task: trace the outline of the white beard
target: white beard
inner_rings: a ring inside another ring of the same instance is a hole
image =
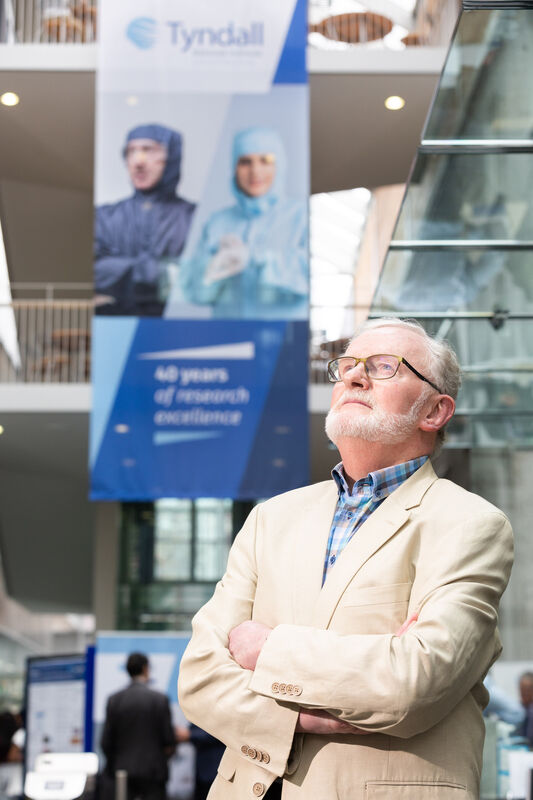
[[[358,390],[347,390],[330,410],[326,416],[325,429],[328,438],[337,446],[339,440],[344,437],[388,444],[396,444],[409,438],[416,428],[419,420],[419,414],[428,396],[428,392],[422,391],[420,396],[406,414],[394,414],[373,406],[373,401],[367,392],[362,392]],[[358,399],[371,405],[371,410],[366,414],[352,414],[342,412],[342,406],[347,398]]]

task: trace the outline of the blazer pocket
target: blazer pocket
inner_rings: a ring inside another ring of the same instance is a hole
[[[365,800],[467,800],[467,791],[464,785],[447,782],[416,781],[408,782],[377,781],[365,783]]]
[[[238,760],[240,757],[233,752],[228,747],[224,752],[217,771],[222,777],[228,781],[232,781],[236,771]]]
[[[362,588],[348,588],[341,600],[342,607],[388,604],[407,602],[410,597],[412,586],[411,582],[374,586]]]

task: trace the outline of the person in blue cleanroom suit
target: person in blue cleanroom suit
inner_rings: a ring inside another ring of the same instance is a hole
[[[94,277],[96,297],[96,314],[161,316],[173,271],[172,260],[177,261],[184,247],[195,207],[192,203],[178,196],[176,190],[179,181],[182,155],[182,135],[157,123],[137,126],[128,133],[123,154],[134,191],[133,196],[119,202],[98,207],[95,213],[94,262]]]
[[[285,319],[304,318],[307,314],[308,290],[307,209],[305,203],[287,198],[285,194],[286,161],[283,145],[277,132],[268,128],[257,127],[237,132],[233,145],[232,180],[231,187],[236,204],[214,213],[205,224],[200,241],[192,257],[182,264],[181,274],[183,293],[188,301],[197,304],[210,304],[216,317]]]

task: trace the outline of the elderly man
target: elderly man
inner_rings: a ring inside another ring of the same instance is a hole
[[[329,374],[335,385],[325,430],[341,452],[342,462],[332,471],[334,480],[278,496],[255,508],[232,548],[226,573],[211,600],[194,618],[192,639],[181,664],[179,701],[186,715],[222,740],[227,747],[209,798],[278,797],[282,778],[283,799],[356,800],[477,800],[484,729],[482,711],[488,697],[481,681],[501,650],[497,629],[498,601],[506,585],[512,561],[512,534],[507,518],[490,503],[435,475],[429,459],[453,413],[461,374],[454,354],[446,344],[432,339],[415,323],[383,320],[371,322],[353,339],[344,356],[330,363]]]
[[[114,204],[105,205],[95,209],[94,274],[96,296],[96,313],[110,315],[161,316],[170,287],[172,264],[183,251],[195,207],[195,205],[175,194],[181,173],[182,134],[160,125],[150,124],[138,126],[129,132],[123,151],[125,162],[134,190],[133,196]]]

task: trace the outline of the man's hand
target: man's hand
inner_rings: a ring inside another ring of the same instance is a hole
[[[408,618],[404,622],[396,632],[395,635],[400,637],[404,634],[417,622],[418,618],[418,613],[414,613]]]
[[[301,710],[299,715],[295,731],[302,733],[323,734],[327,735],[346,734],[355,734],[364,735],[370,732],[355,727],[346,722],[339,720],[328,713],[324,711],[316,710]]]
[[[237,626],[230,632],[228,646],[229,652],[238,664],[245,669],[254,670],[260,652],[272,629],[261,623],[250,621],[245,621]]]

